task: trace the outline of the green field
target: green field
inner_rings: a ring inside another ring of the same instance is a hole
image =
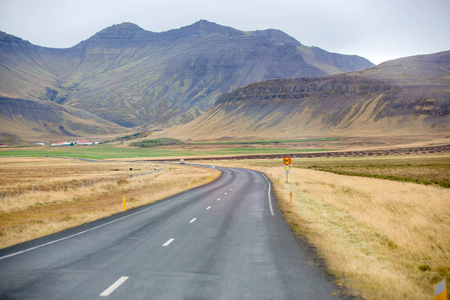
[[[162,150],[139,148],[123,148],[115,147],[112,145],[94,145],[96,146],[72,147],[49,148],[51,147],[36,148],[32,147],[28,148],[20,148],[4,150],[0,151],[0,156],[29,157],[42,157],[49,156],[79,158],[102,159],[134,158],[139,157],[159,157],[176,156],[197,155],[194,153],[190,153],[185,151],[173,150]]]
[[[81,146],[50,148],[52,147],[31,147],[4,149],[0,150],[0,157],[10,156],[17,157],[43,157],[48,156],[78,158],[103,159],[137,158],[140,157],[179,157],[200,156],[221,155],[258,154],[281,153],[312,152],[310,151],[329,151],[325,149],[288,149],[252,148],[209,150],[177,150],[161,147],[157,149],[151,148],[139,148],[141,147],[130,148],[118,147],[111,144],[105,144],[103,145]]]
[[[301,167],[322,171],[331,172],[336,174],[377,178],[406,182],[410,182],[422,184],[433,184],[448,188],[450,187],[450,157],[428,156],[421,157],[372,159],[368,158],[360,159],[346,158],[348,159],[305,161]]]

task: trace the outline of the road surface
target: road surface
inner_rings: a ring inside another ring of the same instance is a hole
[[[260,299],[337,299],[338,289],[323,276],[323,272],[306,257],[284,220],[275,204],[270,183],[264,175],[255,171],[240,169],[221,168],[223,174],[221,178],[205,186],[188,191],[164,200],[56,234],[5,249],[0,250],[0,299]]]

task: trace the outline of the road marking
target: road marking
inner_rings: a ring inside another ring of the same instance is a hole
[[[161,246],[165,247],[171,244],[174,240],[174,238],[169,239],[166,243],[165,243]]]
[[[269,186],[268,192],[269,204],[270,211],[272,216],[274,216],[274,214],[272,206],[271,195],[270,193],[271,189],[271,185],[269,181],[266,176],[262,174],[262,175],[266,180]]]
[[[188,223],[192,223],[196,221],[197,219],[198,218],[194,218]]]
[[[101,296],[108,296],[113,292],[129,278],[127,276],[123,276],[120,278],[114,283],[104,291],[99,295]]]
[[[221,199],[222,198],[218,198],[217,201],[220,201]]]
[[[227,192],[225,192],[224,195],[227,195]]]
[[[205,209],[208,210],[212,207],[210,206],[209,206]]]

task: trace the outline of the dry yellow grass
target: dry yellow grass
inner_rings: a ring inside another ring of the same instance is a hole
[[[62,192],[61,188],[58,193],[54,191],[28,192],[24,195],[4,198],[0,203],[0,248],[2,248],[69,228],[123,211],[122,202],[122,195],[126,196],[127,209],[154,202],[188,189],[190,184],[191,188],[210,182],[211,170],[207,169],[176,165],[139,164],[132,166],[139,167],[140,171],[129,171],[128,165],[124,169],[124,163],[93,163],[60,159],[44,160],[38,158],[16,159],[1,159],[0,173],[2,177],[2,189],[9,187],[23,186],[24,182],[48,184],[62,181],[87,180],[97,179],[111,175],[111,167],[118,168],[123,171],[113,171],[114,175],[120,175],[138,174],[162,168],[162,170],[151,174],[124,180],[98,183],[93,187],[84,187],[79,189]],[[214,178],[221,176],[217,174]]]
[[[289,183],[285,183],[285,176],[283,167],[266,168],[268,176],[272,173],[275,190],[279,203],[287,218],[299,234],[305,236],[318,249],[319,253],[326,261],[330,270],[341,282],[360,294],[364,299],[431,299],[433,284],[445,277],[450,282],[450,191],[443,188],[375,179],[346,176],[311,170],[293,168],[289,177]],[[289,191],[293,191],[294,201],[290,202]],[[279,176],[281,184],[276,183]]]

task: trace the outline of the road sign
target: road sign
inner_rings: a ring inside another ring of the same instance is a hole
[[[284,167],[285,171],[288,172],[290,171],[291,167],[287,165],[287,166]]]
[[[284,156],[283,162],[285,165],[289,165],[291,162],[291,158],[287,156],[285,158]]]
[[[439,284],[434,285],[434,300],[443,300],[447,299],[446,280],[445,282],[445,279],[438,283]]]

